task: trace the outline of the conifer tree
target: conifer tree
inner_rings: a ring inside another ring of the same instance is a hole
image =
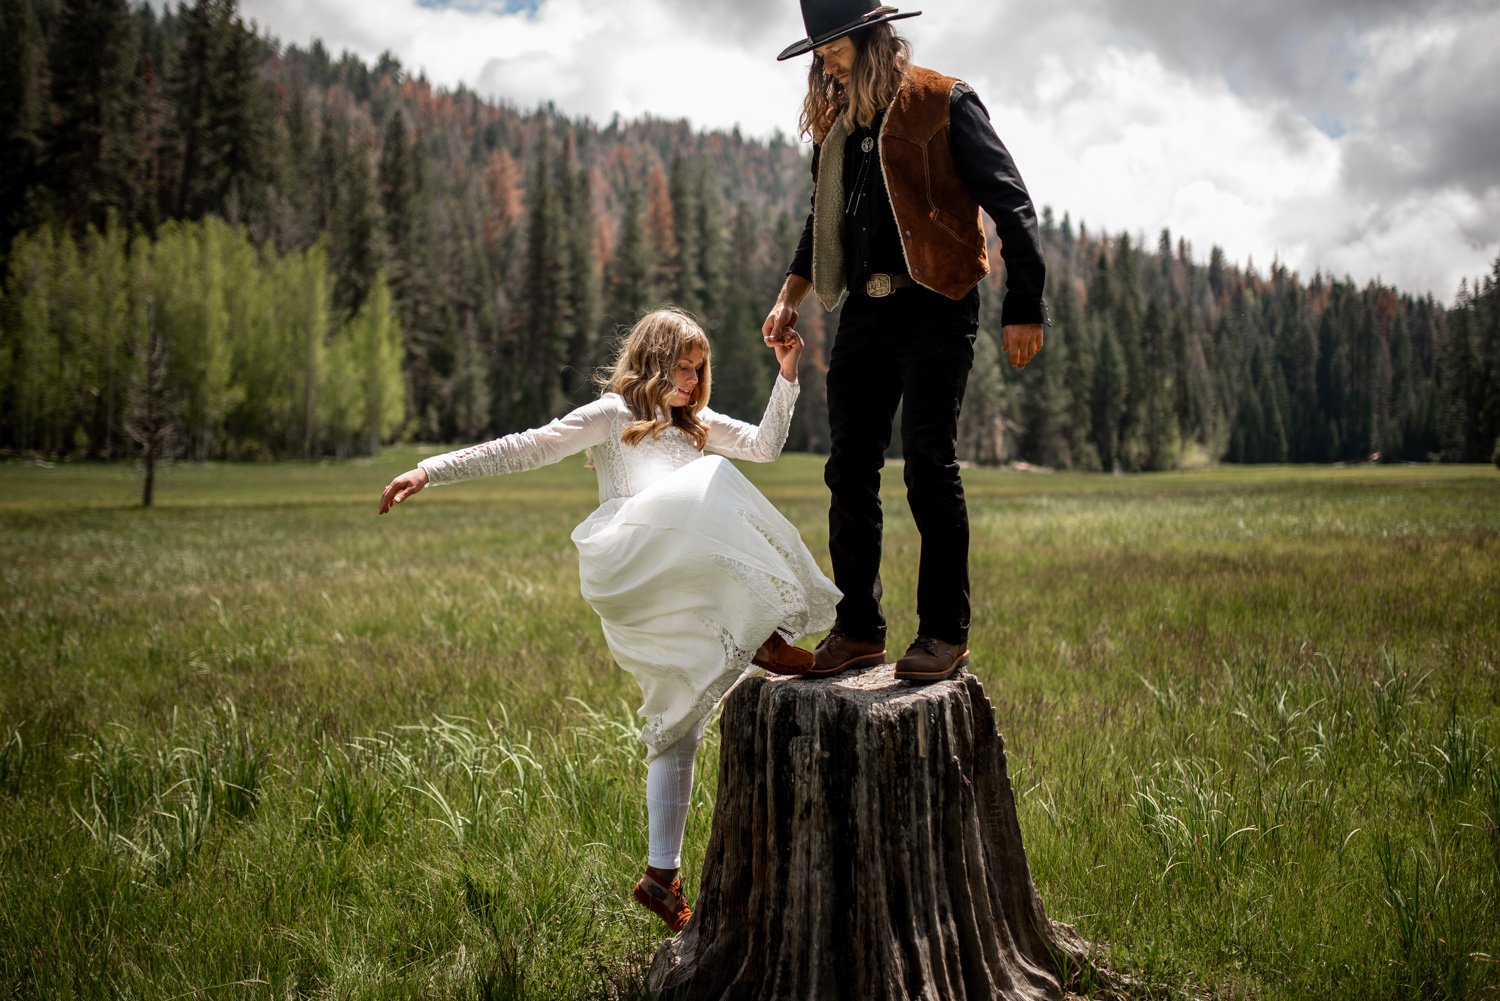
[[[1004,357],[992,328],[981,327],[975,339],[973,363],[960,416],[957,445],[959,455],[978,463],[994,465],[1007,459],[1007,423],[1005,415],[1006,391],[1001,369]]]
[[[502,147],[492,152],[485,171],[483,183],[486,200],[483,229],[486,247],[497,266],[504,267],[508,265],[513,249],[513,235],[522,220],[523,207],[521,198],[519,173],[514,158],[508,150]]]
[[[111,208],[133,222],[139,213],[143,152],[139,104],[137,27],[124,0],[63,0],[53,34],[49,62],[53,111],[45,155],[45,173],[58,214],[80,234],[87,224],[102,227]]]
[[[600,305],[599,276],[594,248],[597,227],[594,219],[592,190],[588,171],[580,165],[574,137],[570,136],[560,171],[562,201],[560,215],[563,228],[558,237],[560,255],[566,260],[566,273],[570,280],[563,288],[565,325],[559,332],[565,339],[565,353],[559,381],[562,398],[559,405],[576,406],[593,396],[592,373],[602,361],[597,350]]]
[[[607,321],[617,326],[631,325],[657,298],[653,281],[654,262],[647,240],[641,196],[633,186],[626,190],[618,234],[611,260],[607,270],[605,310]]]
[[[766,349],[760,337],[762,315],[756,315],[763,307],[763,283],[750,278],[761,266],[754,214],[748,206],[740,204],[734,214],[729,242],[742,253],[741,262],[747,274],[745,280],[731,282],[722,292],[721,306],[704,318],[716,322],[716,335],[713,339],[714,363],[713,406],[720,411],[749,419],[761,413],[774,378],[775,366],[774,353]]]
[[[235,0],[196,0],[192,7],[180,8],[181,37],[166,81],[175,111],[166,161],[175,168],[171,212],[175,217],[195,219],[211,213],[243,217],[251,204],[260,204],[258,185],[268,174],[262,158],[266,150],[265,102],[259,79],[259,42],[237,16]]]
[[[387,260],[387,247],[371,148],[363,143],[350,140],[346,132],[340,137],[336,132],[334,142],[344,139],[346,145],[336,150],[334,191],[328,228],[330,257],[335,279],[333,301],[336,313],[342,320],[351,317],[363,306]]]
[[[384,227],[385,263],[392,298],[404,337],[404,368],[409,397],[419,414],[443,411],[443,383],[450,375],[455,359],[454,343],[457,336],[451,310],[442,310],[431,223],[431,200],[428,187],[426,150],[419,136],[414,142],[409,136],[404,113],[397,108],[387,122],[379,157],[378,182]],[[464,356],[480,362],[477,351]],[[483,371],[476,378],[488,381]]]
[[[1489,274],[1483,280],[1475,304],[1473,354],[1476,373],[1478,406],[1474,422],[1474,461],[1484,461],[1487,444],[1500,438],[1500,257],[1496,258]]]
[[[696,205],[695,211],[697,288],[699,298],[696,308],[701,318],[714,330],[722,329],[728,270],[728,237],[722,202],[705,163],[699,161],[694,165],[692,183]]]
[[[1439,350],[1438,397],[1443,403],[1438,419],[1444,459],[1462,462],[1485,462],[1500,432],[1500,336],[1500,258],[1496,259],[1490,274],[1471,286],[1466,280],[1460,287],[1457,305],[1449,316]]]
[[[1154,471],[1168,470],[1177,467],[1180,448],[1180,435],[1175,406],[1175,387],[1172,383],[1177,367],[1168,353],[1169,334],[1166,328],[1166,315],[1160,301],[1153,297],[1148,304],[1142,326],[1140,391],[1141,399],[1141,454],[1138,468]]]
[[[552,416],[559,394],[559,374],[572,333],[572,318],[568,313],[567,290],[573,279],[563,237],[565,205],[557,189],[550,134],[545,133],[539,138],[528,184],[527,248],[523,284],[524,293],[523,320],[512,359],[508,362],[505,374],[510,404],[509,421],[518,426],[536,426]]]
[[[310,246],[321,229],[318,210],[318,141],[313,115],[305,88],[295,85],[289,89],[284,108],[274,119],[281,134],[275,148],[280,155],[279,162],[272,162],[268,168],[275,181],[276,193],[282,201],[284,214],[275,228],[277,248],[285,253]]]
[[[1146,437],[1151,383],[1154,377],[1147,355],[1147,342],[1143,325],[1142,287],[1139,280],[1140,256],[1129,235],[1122,235],[1116,242],[1110,268],[1111,321],[1126,374],[1126,385],[1120,419],[1119,457],[1122,468],[1128,471],[1138,471],[1145,468],[1149,446]]]
[[[43,152],[43,101],[42,68],[46,58],[32,0],[14,0],[0,5],[0,261],[16,235],[40,221],[42,214],[37,197],[42,181],[40,163]]]
[[[1101,470],[1112,472],[1123,471],[1124,457],[1122,453],[1122,419],[1126,406],[1128,387],[1128,374],[1114,329],[1109,323],[1095,320],[1096,340],[1098,344],[1098,362],[1090,388],[1092,416],[1093,442],[1098,455]]]
[[[1046,338],[1044,350],[1022,373],[1025,390],[1025,404],[1022,416],[1026,458],[1039,465],[1051,468],[1072,468],[1074,464],[1068,426],[1069,414],[1072,408],[1072,395],[1066,382],[1067,374],[1071,371],[1070,346],[1066,338],[1054,335]],[[1004,357],[991,334],[982,329],[976,343],[975,367],[971,379],[971,386],[977,378],[984,403],[983,393],[988,383],[990,397],[1004,392],[999,378],[998,367]],[[981,368],[979,347],[985,347],[988,361],[997,368],[993,375]],[[970,394],[966,393],[965,411],[970,407]],[[988,461],[999,458],[997,451]],[[981,339],[988,339],[991,343],[985,346]]]
[[[411,149],[404,115],[398,108],[387,122],[379,157],[378,176],[379,189],[388,244],[398,255],[407,251],[411,245],[415,224],[414,220],[416,193]]]
[[[668,265],[672,281],[669,291],[675,303],[701,318],[706,300],[699,263],[702,252],[702,188],[680,151],[673,159],[670,172],[669,189],[673,217],[677,222],[675,252]]]
[[[657,263],[659,291],[667,291],[676,287],[676,280],[672,270],[679,256],[675,210],[670,185],[659,161],[652,161],[647,177],[645,201],[645,226]]]
[[[1055,272],[1049,268],[1049,301],[1053,325],[1046,331],[1044,353],[1050,353],[1061,341],[1066,364],[1057,366],[1065,399],[1058,420],[1065,444],[1065,454],[1070,457],[1069,468],[1090,471],[1100,470],[1100,461],[1092,433],[1092,407],[1090,387],[1097,362],[1096,325],[1085,322],[1071,268],[1067,263],[1069,247],[1061,255],[1063,263]]]
[[[1289,284],[1281,296],[1282,302],[1274,333],[1276,363],[1287,390],[1287,420],[1293,457],[1300,461],[1312,460],[1318,450],[1317,405],[1318,344],[1316,326],[1309,321],[1306,296],[1298,286]]]

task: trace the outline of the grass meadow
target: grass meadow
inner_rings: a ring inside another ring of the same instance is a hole
[[[0,995],[13,998],[644,998],[643,971],[664,930],[628,899],[645,854],[644,775],[631,680],[611,664],[597,623],[579,596],[570,531],[595,505],[594,479],[579,459],[533,473],[429,490],[383,519],[374,514],[380,488],[421,453],[395,448],[373,462],[172,467],[159,482],[157,508],[140,510],[138,473],[125,467],[4,465],[0,542]],[[969,471],[975,613],[972,669],[990,693],[1007,747],[1033,876],[1050,915],[1076,925],[1145,998],[1500,998],[1500,472],[1484,467],[1234,469],[1129,477]],[[793,520],[826,564],[825,497],[818,458],[790,456],[746,471]],[[914,630],[915,535],[894,468],[887,471],[886,591],[894,647]],[[684,856],[691,895],[711,821],[719,732],[709,729]]]

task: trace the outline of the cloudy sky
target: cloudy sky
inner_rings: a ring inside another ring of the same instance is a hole
[[[1163,226],[1189,241],[1201,261],[1214,243],[1263,269],[1277,258],[1307,277],[1316,269],[1364,282],[1375,278],[1450,303],[1461,279],[1484,275],[1500,250],[1500,78],[1494,67],[1494,41],[1500,38],[1500,5],[1491,0],[1088,0],[930,0],[902,5],[925,13],[899,23],[921,63],[966,80],[977,89],[1039,203],[1098,229],[1143,234],[1152,245]],[[739,126],[748,135],[792,134],[806,73],[805,60],[776,63],[776,52],[806,34],[794,0],[240,0],[244,16],[283,41],[305,45],[318,36],[335,53],[347,48],[371,61],[387,50],[440,86],[466,85],[524,109],[550,100],[566,114],[607,122],[613,115],[683,117],[703,128]]]

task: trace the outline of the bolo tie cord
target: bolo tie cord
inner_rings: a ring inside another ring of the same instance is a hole
[[[860,146],[862,157],[855,183],[846,203],[846,216],[853,216],[862,205],[869,174],[872,151],[875,145],[874,139],[867,135],[862,141]]]

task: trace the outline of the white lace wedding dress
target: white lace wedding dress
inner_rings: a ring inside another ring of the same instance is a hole
[[[757,647],[776,630],[789,640],[831,627],[839,592],[820,570],[794,527],[726,458],[705,455],[676,427],[629,447],[619,435],[633,419],[620,395],[610,393],[544,426],[421,461],[432,485],[537,468],[590,448],[599,483],[600,506],[571,533],[579,552],[581,593],[601,618],[605,637],[616,662],[635,677],[642,689],[643,738],[653,758],[710,714],[745,672]],[[705,409],[699,415],[709,429],[708,448],[725,456],[760,462],[774,461],[784,444],[799,387],[778,376],[761,424],[751,425]]]

